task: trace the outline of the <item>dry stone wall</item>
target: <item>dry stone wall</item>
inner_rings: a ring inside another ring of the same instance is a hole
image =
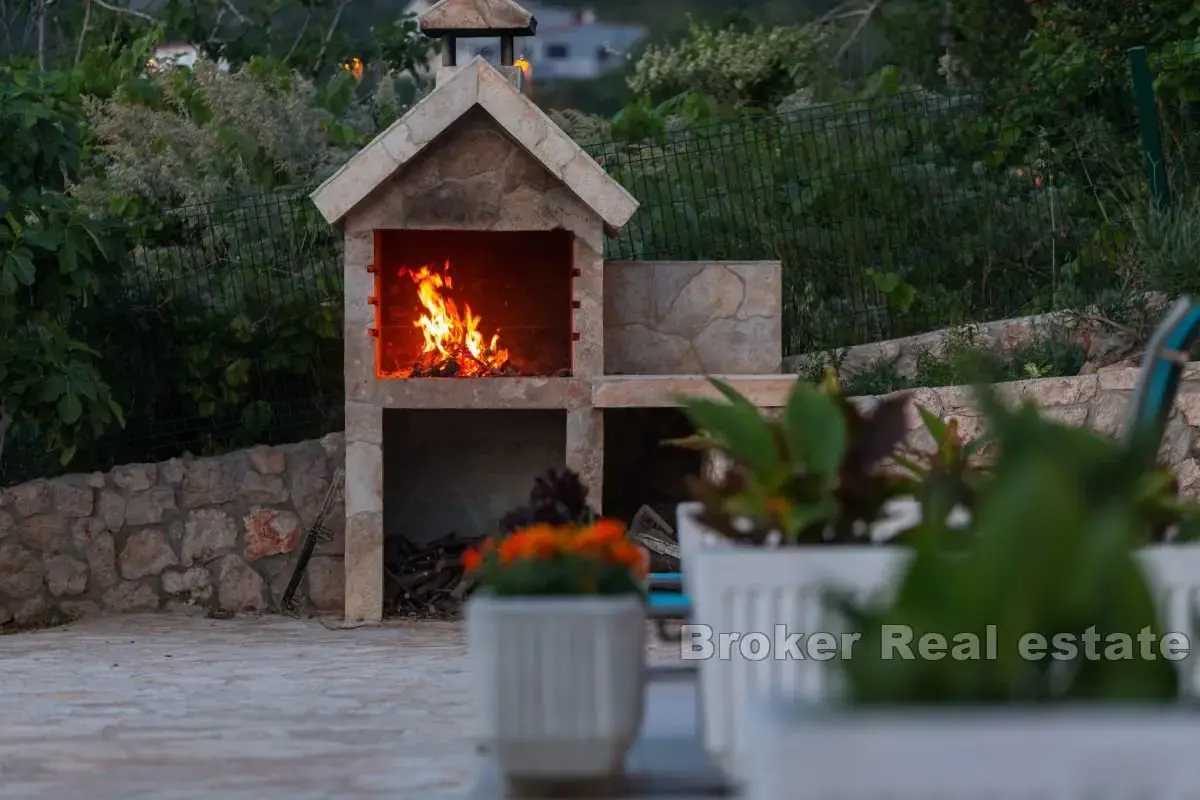
[[[192,608],[239,612],[276,610],[292,571],[293,554],[324,501],[336,469],[344,460],[344,438],[339,432],[317,440],[277,447],[261,447],[213,458],[173,459],[164,463],[124,465],[107,473],[79,474],[29,482],[0,491],[0,622],[34,623],[54,607],[71,614]],[[300,590],[313,608],[338,612],[343,602],[343,544],[345,513],[339,496],[326,524],[336,535],[331,543],[319,545]]]
[[[1041,407],[1046,415],[1068,425],[1085,426],[1100,433],[1115,436],[1123,430],[1139,369],[1118,367],[1099,370],[1096,374],[1013,382],[997,386],[998,393],[1014,402],[1031,401]],[[1200,400],[1200,363],[1191,363],[1185,369],[1176,402],[1159,451],[1160,462],[1175,469],[1183,495],[1194,498],[1200,496]],[[945,420],[957,420],[961,437],[969,440],[982,435],[986,429],[985,419],[977,409],[971,389],[966,387],[912,389],[913,406],[922,406]],[[914,408],[909,418],[910,442],[929,447],[931,442]]]
[[[213,458],[176,459],[158,464],[132,464],[99,473],[33,481],[0,491],[0,623],[35,621],[53,607],[74,613],[202,608],[235,611],[277,611],[304,529],[311,524],[345,455],[343,434],[332,434],[322,439],[277,447],[261,447]],[[1138,369],[1109,368],[1092,375],[1013,382],[997,388],[1002,396],[1035,402],[1052,418],[1114,436],[1123,427]],[[1174,468],[1184,495],[1200,498],[1200,362],[1186,367],[1175,407],[1159,452],[1163,462]],[[336,612],[343,604],[344,504],[339,496],[327,520],[335,539],[318,547],[301,590],[313,608]],[[966,386],[913,390],[912,401],[944,418],[957,420],[962,435],[971,439],[985,432],[985,422]],[[911,441],[930,445],[915,410],[909,421]]]

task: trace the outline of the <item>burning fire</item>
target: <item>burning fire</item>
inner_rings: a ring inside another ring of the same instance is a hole
[[[443,292],[453,288],[450,272],[450,262],[446,261],[442,273],[433,272],[428,265],[414,271],[406,268],[401,270],[401,274],[407,274],[416,285],[419,300],[425,311],[413,324],[422,331],[424,338],[423,350],[417,362],[405,377],[433,376],[438,377],[470,377],[508,374],[509,352],[499,346],[499,333],[494,334],[488,342],[478,328],[482,319],[473,313],[469,305],[464,304],[461,316],[454,300]]]

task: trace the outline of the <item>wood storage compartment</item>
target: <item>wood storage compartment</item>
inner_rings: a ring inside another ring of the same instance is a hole
[[[376,373],[379,378],[556,376],[567,377],[571,375],[573,235],[563,230],[507,232],[448,230],[385,230],[376,232]]]

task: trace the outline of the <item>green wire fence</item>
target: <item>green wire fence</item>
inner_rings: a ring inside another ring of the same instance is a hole
[[[1111,242],[1121,242],[1123,218],[1177,202],[1200,190],[1200,53],[1192,44],[1149,51],[1134,49],[1127,64],[1099,69],[1066,92],[1020,87],[892,94],[844,103],[800,105],[774,115],[676,130],[642,141],[585,142],[585,149],[642,202],[638,214],[609,246],[608,259],[780,260],[784,276],[784,351],[795,355],[914,334],[954,325],[1073,307],[1125,290],[1128,276],[1113,260]],[[84,442],[69,470],[84,471],[193,453],[216,453],[256,443],[292,441],[341,429],[343,407],[340,235],[321,219],[302,188],[172,211],[130,226],[121,284],[104,305],[80,320],[79,337],[100,351],[105,373],[126,413],[127,426]],[[37,430],[13,428],[0,470],[5,484],[64,470],[40,445]]]

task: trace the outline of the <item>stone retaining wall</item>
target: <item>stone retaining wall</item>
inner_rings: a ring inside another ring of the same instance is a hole
[[[132,464],[108,472],[33,481],[0,491],[0,624],[36,622],[53,606],[75,615],[101,611],[142,611],[196,607],[234,611],[276,611],[294,566],[292,555],[325,498],[336,468],[345,459],[342,433],[318,440],[277,447],[261,447],[213,458],[175,459],[158,464]],[[340,496],[326,523],[336,538],[318,547],[301,588],[316,609],[339,611],[343,601],[343,541],[345,516]]]
[[[1016,400],[1032,400],[1040,406],[1046,415],[1069,425],[1084,426],[1107,435],[1116,435],[1123,430],[1133,388],[1139,372],[1137,368],[1118,367],[1100,370],[1097,374],[1030,380],[1004,384],[997,388],[1001,396]],[[1193,362],[1185,368],[1174,410],[1167,427],[1159,453],[1162,463],[1171,466],[1178,476],[1182,493],[1190,497],[1200,496],[1200,468],[1196,459],[1200,448],[1200,362]],[[922,406],[943,418],[957,420],[961,437],[970,440],[985,432],[985,421],[975,406],[971,390],[967,386],[912,390],[913,404]],[[930,443],[918,415],[914,411],[909,420],[912,441]]]
[[[1079,344],[1086,349],[1087,361],[1082,372],[1091,373],[1103,367],[1123,361],[1141,349],[1139,342],[1126,331],[1097,323],[1086,323],[1069,314],[1056,312],[967,325],[979,347],[1002,355],[1051,337]],[[909,378],[916,376],[919,358],[926,353],[941,354],[953,329],[941,329],[931,332],[831,351],[785,356],[782,369],[786,373],[804,373],[814,364],[840,363],[839,374],[844,378],[861,373],[882,362],[891,365],[899,376]],[[1165,301],[1152,297],[1147,300],[1148,309],[1160,309]]]
[[[74,613],[191,608],[255,611],[276,610],[294,564],[292,554],[323,501],[335,470],[344,458],[343,434],[331,434],[324,439],[271,448],[262,447],[214,458],[176,459],[159,464],[124,465],[109,472],[33,481],[0,491],[0,622],[35,620],[53,606]],[[1111,435],[1121,431],[1138,370],[1112,367],[1092,375],[1013,382],[999,387],[1002,396],[1034,400],[1053,418]],[[1182,492],[1191,497],[1200,496],[1200,362],[1188,365],[1159,454],[1178,474]],[[336,539],[318,548],[301,591],[318,610],[338,611],[343,603],[344,508],[339,497],[327,521]],[[985,424],[965,386],[913,390],[913,401],[947,419],[957,419],[963,437],[983,434]],[[918,414],[909,420],[914,443],[925,437]]]

